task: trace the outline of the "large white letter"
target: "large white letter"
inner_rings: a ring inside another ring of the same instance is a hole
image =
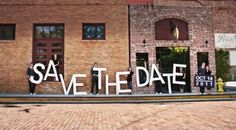
[[[102,87],[101,82],[101,73],[102,71],[106,71],[106,68],[93,68],[93,70],[98,71],[98,89],[101,89],[101,85]]]
[[[165,84],[165,82],[160,73],[155,64],[152,64],[151,73],[150,80],[150,84],[149,85],[151,86],[153,82],[154,81],[158,81],[159,80],[163,83],[161,84]],[[154,77],[154,72],[156,72],[158,77]]]
[[[147,85],[149,81],[149,74],[148,70],[144,67],[137,66],[136,69],[136,77],[137,87],[143,87]],[[139,74],[139,70],[140,70],[144,71],[146,76],[146,80],[145,83],[141,84],[140,83],[139,77],[140,79]]]
[[[86,74],[73,74],[69,85],[67,91],[66,89],[64,79],[62,74],[59,74],[60,79],[62,84],[63,90],[65,95],[68,95],[72,85],[73,85],[73,93],[74,95],[78,95],[87,94],[87,92],[77,92],[77,88],[75,87],[79,86],[83,86],[83,83],[78,83],[76,82],[76,78],[81,77],[86,77]]]
[[[62,74],[59,74],[59,75],[63,89],[65,95],[68,95],[72,85],[73,85],[74,79],[72,75],[72,77],[67,90],[66,89],[64,79]]]
[[[119,90],[121,89],[120,86],[122,84],[127,84],[127,80],[123,80],[123,82],[120,78],[120,75],[127,75],[131,72],[128,71],[124,71],[126,72],[116,72],[116,94],[118,95],[120,93],[126,93],[131,92],[131,89],[127,89]]]
[[[186,68],[186,65],[182,64],[174,64],[173,67],[173,84],[185,85],[185,82],[183,81],[176,81],[176,76],[183,76],[183,73],[180,73],[176,72],[176,69],[177,67],[182,68]]]
[[[78,83],[76,82],[76,78],[82,77],[86,77],[86,74],[73,74],[72,78],[73,76],[73,91],[74,95],[83,95],[88,93],[86,92],[77,92],[77,86],[83,86],[83,83]]]
[[[43,79],[43,74],[38,70],[38,66],[39,67],[44,70],[45,68],[45,66],[41,63],[36,63],[33,68],[34,71],[37,75],[38,73],[39,79],[37,81],[34,79],[35,78],[31,76],[30,79],[31,82],[36,84],[40,84],[41,83]]]
[[[48,66],[44,79],[45,81],[47,78],[48,77],[55,77],[57,82],[58,80],[59,82],[59,80],[56,68],[54,63],[53,60],[50,60]],[[50,70],[52,66],[53,72],[54,73],[50,73]]]
[[[116,86],[116,83],[109,83],[109,79],[107,73],[106,75],[106,85],[105,87],[106,95],[110,94],[109,93],[109,86]]]
[[[166,74],[163,74],[163,76],[166,76],[168,81],[168,90],[170,95],[172,92],[171,81],[170,83],[171,79],[170,79],[172,75],[173,77],[173,74],[168,73],[164,73]]]

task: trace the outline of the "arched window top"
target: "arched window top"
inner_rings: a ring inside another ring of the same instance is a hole
[[[160,20],[155,23],[155,39],[158,40],[189,40],[188,33],[188,23],[185,21],[180,19],[172,18],[168,18]]]

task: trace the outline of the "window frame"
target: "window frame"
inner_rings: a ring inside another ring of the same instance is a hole
[[[172,31],[171,22],[174,22],[172,23],[178,25],[179,35],[180,33],[178,41],[185,41],[190,40],[189,25],[188,21],[182,20],[184,19],[174,18],[165,18],[160,20],[159,20],[154,23],[155,40],[159,40],[170,41],[174,40],[172,35]],[[161,25],[163,26],[160,26]],[[161,28],[158,28],[159,27]]]
[[[50,57],[51,59],[51,54],[53,54],[53,49],[52,51],[53,44],[59,43],[62,44],[62,52],[60,53],[61,57],[61,62],[63,62],[59,64],[61,64],[61,71],[57,72],[59,73],[63,75],[64,75],[64,61],[65,55],[64,57],[65,47],[65,27],[64,23],[46,24],[48,23],[42,23],[38,24],[33,24],[33,36],[32,54],[32,60],[34,63],[41,60],[37,60],[37,58],[36,58],[39,54],[38,55],[36,51],[37,49],[35,48],[40,48],[42,47],[37,47],[36,43],[37,44],[41,43],[46,44],[45,48],[50,50],[50,52],[45,52],[46,58],[46,68],[48,65]],[[36,35],[36,27],[38,26],[62,26],[63,28],[63,38],[54,38],[50,37],[46,38],[37,38]],[[48,79],[47,81],[51,82],[55,81],[53,79]],[[56,49],[59,47],[55,47]]]
[[[13,26],[13,38],[1,38],[0,36],[0,40],[16,40],[16,24],[12,24],[12,23],[7,24],[3,23],[5,24],[0,24],[0,26]]]
[[[106,40],[106,24],[104,23],[82,23],[82,40]],[[84,36],[85,31],[86,30],[84,30],[86,25],[89,26],[103,26],[104,28],[104,37],[102,38],[85,38],[85,34]]]

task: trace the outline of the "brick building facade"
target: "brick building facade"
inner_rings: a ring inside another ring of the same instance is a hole
[[[84,91],[89,92],[91,80],[90,75],[91,68],[94,62],[97,62],[99,67],[106,67],[111,81],[114,81],[115,72],[127,70],[129,65],[128,42],[128,7],[125,0],[106,0],[102,1],[98,0],[72,0],[69,2],[62,0],[51,0],[47,1],[41,0],[36,1],[24,0],[5,1],[1,0],[0,5],[0,24],[15,24],[15,40],[0,40],[0,74],[0,93],[28,93],[28,84],[26,76],[27,63],[33,59],[33,28],[35,24],[64,24],[64,74],[66,83],[70,82],[72,74],[78,73],[87,75],[87,78],[84,78],[80,81],[84,83],[84,87],[78,88],[79,91]],[[106,37],[105,40],[83,40],[82,35],[82,27],[83,23],[104,23],[106,28],[105,32]],[[47,81],[37,86],[36,93],[53,94],[64,94],[60,82],[53,82]],[[102,93],[104,93],[104,88],[102,88]],[[104,74],[103,81],[105,82]]]
[[[53,25],[58,24],[63,26],[64,35],[63,38],[63,63],[65,82],[69,82],[73,73],[83,73],[88,76],[81,81],[85,85],[78,90],[89,92],[91,83],[90,70],[94,62],[98,62],[98,67],[106,67],[111,82],[115,81],[115,72],[122,71],[126,71],[130,61],[131,68],[135,69],[136,63],[136,53],[148,53],[149,70],[152,63],[156,64],[156,47],[188,47],[189,51],[190,77],[191,92],[199,91],[193,85],[193,77],[197,70],[197,52],[208,52],[209,64],[215,75],[215,57],[214,32],[235,33],[235,26],[235,10],[235,1],[231,0],[223,2],[213,1],[183,1],[153,0],[115,0],[72,0],[68,1],[58,0],[50,0],[46,1],[42,0],[33,1],[29,0],[18,0],[6,1],[0,0],[0,25],[10,24],[15,25],[15,38],[10,40],[0,40],[0,74],[0,93],[28,93],[28,85],[26,77],[26,70],[28,62],[34,59],[34,37],[35,27],[42,25]],[[160,20],[169,18],[178,19],[188,23],[188,40],[181,40],[176,43],[172,40],[155,40],[155,23]],[[105,24],[105,40],[87,40],[83,39],[83,24],[87,23],[100,24]],[[60,82],[47,81],[37,86],[36,93],[53,94],[62,94],[63,92]],[[137,88],[135,79],[137,75],[134,75],[134,92],[138,93],[142,92],[147,93],[153,93],[154,87]],[[104,89],[105,77],[103,73],[102,82],[103,84],[101,93],[105,94]],[[142,47],[144,38],[148,46]],[[208,45],[204,46],[207,39]],[[113,94],[115,89],[111,87]]]
[[[194,93],[195,88],[193,82],[194,76],[197,72],[197,52],[208,52],[209,56],[209,65],[215,75],[215,54],[214,37],[212,21],[212,8],[208,7],[172,7],[150,6],[145,6],[135,5],[130,7],[130,28],[131,36],[130,34],[131,40],[131,59],[132,67],[136,67],[136,53],[148,53],[148,58],[149,68],[150,70],[151,64],[156,64],[157,60],[156,55],[156,47],[189,47],[190,54],[190,62],[191,88]],[[170,18],[180,19],[188,23],[188,28],[189,40],[180,40],[176,43],[172,40],[155,40],[155,23],[160,20]],[[146,91],[150,93],[155,88],[151,87],[146,87]],[[147,46],[145,47],[142,46],[144,38],[147,42]],[[208,46],[203,45],[207,39],[208,43]],[[142,90],[136,90],[142,92],[144,88],[139,88]]]
[[[180,0],[138,0],[139,4],[143,2],[143,5],[131,5],[129,9],[130,13],[130,24],[131,64],[134,68],[137,64],[137,53],[142,54],[146,53],[148,56],[149,72],[151,68],[151,64],[155,64],[158,63],[157,51],[157,47],[189,47],[190,84],[189,88],[191,92],[199,92],[198,88],[194,87],[194,76],[197,71],[199,66],[197,53],[205,53],[204,52],[208,53],[208,63],[215,76],[216,71],[215,58],[215,48],[214,33],[236,33],[235,26],[235,15],[236,7],[235,9],[236,2],[232,0],[226,1],[198,1],[192,0],[188,1]],[[155,23],[164,19],[177,19],[182,20],[188,23],[188,32],[189,40],[180,40],[176,43],[175,41],[171,40],[156,40],[156,30]],[[152,87],[137,88],[134,90],[138,93],[151,93],[155,90],[154,86],[150,86]],[[135,3],[135,0],[130,0],[131,3]],[[236,69],[232,65],[231,70]],[[146,41],[144,46],[143,41]],[[217,90],[215,87],[213,91]],[[207,42],[207,45],[203,45]]]

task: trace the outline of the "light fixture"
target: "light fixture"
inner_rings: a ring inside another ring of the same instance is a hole
[[[208,47],[208,40],[206,40],[204,44],[205,44],[205,47]]]
[[[142,47],[146,47],[147,45],[147,43],[145,39],[144,38],[142,43],[143,43]]]

